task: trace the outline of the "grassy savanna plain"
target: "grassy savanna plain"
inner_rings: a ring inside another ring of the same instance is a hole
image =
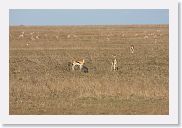
[[[169,80],[169,59],[168,55],[169,47],[168,37],[169,39],[168,25],[116,25],[110,26],[10,26],[9,61],[9,114],[14,115],[102,115],[164,115],[169,114],[169,88],[168,84]],[[72,71],[68,63],[78,59],[85,59],[85,66],[88,67],[89,72],[85,73],[78,70]],[[113,55],[117,55],[118,67],[118,71],[111,71],[111,63],[113,59]],[[130,51],[130,45],[134,45],[135,49],[133,55]],[[24,32],[24,36],[19,38],[22,32]]]

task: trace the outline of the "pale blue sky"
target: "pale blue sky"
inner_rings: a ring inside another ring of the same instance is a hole
[[[97,10],[85,9],[81,10],[80,8],[79,10],[71,9],[66,10],[60,9],[29,9],[12,9],[9,11],[10,15],[10,25],[113,25],[134,24],[167,24],[169,23],[169,19],[168,10],[166,9],[95,9]]]

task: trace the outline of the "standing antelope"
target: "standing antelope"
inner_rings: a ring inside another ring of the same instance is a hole
[[[125,35],[122,31],[122,37],[125,37]]]
[[[106,38],[108,42],[109,40],[110,42],[110,38],[109,37]]]
[[[157,32],[161,32],[161,30],[157,30]]]
[[[148,39],[148,36],[146,35],[145,34],[144,39]]]
[[[29,40],[26,44],[27,48],[30,44],[30,41]]]
[[[118,70],[117,62],[116,57],[117,56],[113,56],[114,58],[114,59],[111,63],[111,70],[115,70],[113,71]]]
[[[31,37],[30,38],[32,41],[35,40],[34,36],[34,32],[31,32],[30,35]]]
[[[72,36],[69,34],[68,33],[67,38],[70,38]]]
[[[9,35],[9,40],[13,39],[13,37],[11,33]]]
[[[39,32],[38,32],[35,38],[38,39],[39,39]]]
[[[19,39],[24,37],[24,32],[23,32],[19,35]]]
[[[57,35],[55,36],[56,40],[59,40],[59,35]]]
[[[72,70],[74,70],[76,65],[78,65],[80,68],[80,72],[82,70],[83,66],[83,65],[85,62],[84,58],[83,60],[79,61],[73,61],[72,66]]]
[[[134,53],[134,45],[131,45],[130,48],[131,53]]]

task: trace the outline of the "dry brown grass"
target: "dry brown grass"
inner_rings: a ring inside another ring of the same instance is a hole
[[[9,106],[10,114],[61,114],[110,114],[129,114],[133,115],[138,114],[158,114],[168,114],[169,112],[168,67],[168,25],[142,25],[140,26],[75,26],[69,27],[65,26],[45,27],[30,27],[24,26],[14,27],[10,27],[10,32],[12,36],[10,39],[10,93],[10,99]],[[70,71],[70,67],[66,64],[74,59],[72,58],[80,59],[84,58],[86,61],[85,66],[89,68],[89,73],[85,73],[77,71],[74,72]],[[111,73],[110,69],[112,58],[116,53],[117,57],[119,70]],[[40,32],[40,40],[31,41],[29,33],[34,31],[35,32]],[[144,39],[144,35],[152,33],[157,34],[157,44],[151,34],[148,39]],[[131,55],[129,47],[132,43],[135,47],[135,53]],[[25,37],[22,39],[18,39],[18,35],[23,31],[25,32]],[[122,31],[126,35],[122,38]],[[59,39],[54,38],[59,34]],[[43,36],[47,34],[47,39]],[[71,37],[67,38],[70,33]],[[157,30],[161,30],[160,34]],[[138,36],[134,36],[137,32]],[[27,42],[30,44],[27,46]]]

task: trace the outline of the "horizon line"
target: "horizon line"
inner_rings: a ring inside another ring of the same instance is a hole
[[[132,26],[137,25],[135,26],[140,25],[170,25],[168,24],[162,24],[158,23],[160,24],[82,24],[74,25],[76,24],[70,25],[22,25],[24,24],[20,25],[8,25],[13,27],[22,26]]]

